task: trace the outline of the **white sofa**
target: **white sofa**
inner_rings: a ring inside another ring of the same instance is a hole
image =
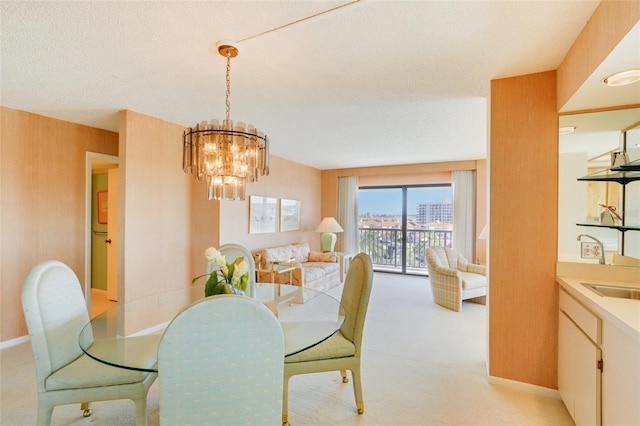
[[[253,252],[256,259],[257,282],[271,282],[270,265],[276,262],[284,262],[292,260],[295,267],[291,273],[274,274],[274,283],[288,283],[318,291],[325,292],[340,284],[340,269],[337,256],[334,252],[323,253],[311,251],[308,243],[302,243],[268,248]]]

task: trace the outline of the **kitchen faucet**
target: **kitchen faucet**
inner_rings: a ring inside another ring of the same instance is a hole
[[[579,234],[577,238],[578,241],[581,241],[581,237],[587,237],[591,239],[597,243],[600,247],[600,255],[599,264],[605,264],[604,249],[603,243],[601,241],[594,237],[590,235],[586,234]]]

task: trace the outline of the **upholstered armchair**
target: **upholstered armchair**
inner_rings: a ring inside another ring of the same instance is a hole
[[[461,255],[452,249],[444,247],[431,247],[427,249],[426,257],[433,298],[435,303],[449,309],[460,312],[463,300],[468,300],[475,303],[485,304],[487,289],[486,270],[485,266],[470,263]]]

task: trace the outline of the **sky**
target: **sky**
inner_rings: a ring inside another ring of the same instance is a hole
[[[377,214],[401,215],[402,211],[402,189],[398,188],[391,189],[359,190],[358,213],[362,214],[366,213]],[[452,201],[452,191],[450,187],[446,188],[439,187],[437,188],[408,188],[407,193],[407,213],[410,215],[416,215],[417,204],[421,202],[440,202],[444,200]]]

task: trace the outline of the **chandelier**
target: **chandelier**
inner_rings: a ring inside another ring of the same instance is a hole
[[[257,181],[259,176],[269,174],[269,159],[268,138],[263,132],[259,132],[253,125],[240,122],[234,123],[230,118],[230,80],[231,58],[238,56],[238,49],[232,42],[225,40],[216,44],[219,54],[227,58],[226,73],[226,117],[222,123],[214,119],[208,122],[203,121],[183,133],[183,172],[193,174],[197,180],[206,180],[208,200],[245,200],[246,184]]]

